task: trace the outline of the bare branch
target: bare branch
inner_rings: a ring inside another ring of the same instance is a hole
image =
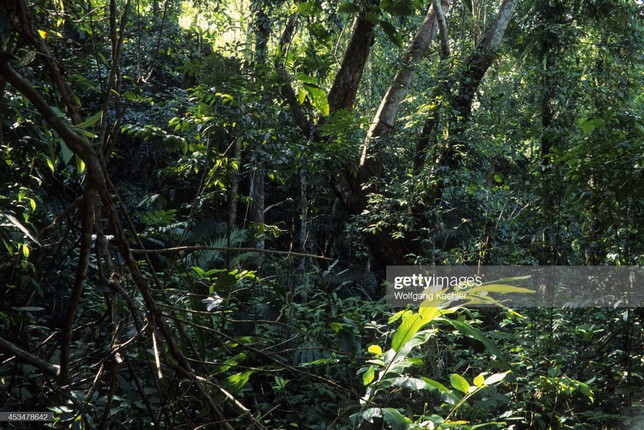
[[[104,186],[105,182],[105,177],[103,169],[97,156],[89,142],[83,136],[79,134],[69,125],[64,122],[53,110],[47,102],[33,86],[15,71],[9,62],[10,56],[3,52],[0,56],[0,72],[9,83],[29,100],[49,124],[61,137],[69,148],[81,158],[85,164],[89,172],[99,185]]]
[[[44,360],[8,341],[2,337],[0,337],[0,348],[1,348],[10,353],[22,361],[30,364],[41,370],[52,377],[57,377],[59,373],[59,366],[54,365]]]
[[[94,187],[89,185],[84,194],[81,206],[81,246],[78,264],[74,283],[66,312],[62,336],[59,381],[64,385],[67,381],[69,369],[70,351],[76,311],[80,303],[84,283],[89,264],[91,250],[92,236],[94,220],[94,206],[97,195]]]
[[[441,0],[432,0],[432,3],[436,11],[437,19],[440,30],[441,50],[441,58],[446,58],[450,56],[449,40],[449,36],[447,24],[445,14],[443,8],[441,4]],[[451,0],[449,0],[445,2],[446,4],[446,8],[448,8]]]

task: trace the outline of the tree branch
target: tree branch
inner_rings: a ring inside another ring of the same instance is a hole
[[[440,0],[432,0],[432,3],[436,11],[438,25],[440,29],[441,51],[441,58],[445,59],[450,56],[449,40],[449,36],[447,24],[445,14]],[[444,1],[446,4],[446,10],[450,6],[451,0]]]
[[[354,21],[350,38],[340,69],[336,75],[334,82],[328,96],[330,113],[343,109],[352,110],[354,102],[361,79],[362,75],[374,38],[373,32],[375,25],[372,21],[368,20],[364,12],[357,15]],[[369,0],[368,5],[374,2]]]
[[[29,100],[49,124],[59,135],[70,149],[80,157],[85,164],[90,174],[99,185],[104,186],[105,182],[105,175],[99,160],[90,143],[81,135],[75,132],[73,128],[62,120],[53,110],[42,96],[34,89],[32,85],[18,74],[12,67],[9,61],[9,54],[5,53],[0,53],[0,72],[9,83]]]
[[[382,168],[382,158],[377,153],[382,152],[377,149],[373,155],[372,141],[376,139],[385,139],[393,129],[398,110],[408,91],[409,86],[415,73],[416,68],[430,45],[438,30],[437,23],[437,10],[435,5],[430,5],[424,20],[407,50],[402,61],[402,66],[397,72],[392,82],[381,101],[363,144],[360,163],[361,169],[365,171],[367,177],[380,175]],[[446,6],[448,8],[451,0],[445,0]]]
[[[59,382],[62,384],[67,384],[69,369],[70,353],[76,310],[80,303],[84,283],[90,259],[93,228],[94,222],[94,208],[96,196],[96,191],[91,183],[86,189],[83,198],[81,206],[81,245],[79,259],[74,283],[66,312],[64,325],[62,334]]]
[[[8,341],[2,337],[0,337],[0,348],[1,348],[13,355],[22,361],[30,364],[41,370],[52,377],[56,378],[58,376],[60,368],[44,360]]]
[[[71,89],[69,85],[63,77],[64,73],[64,68],[54,57],[44,41],[37,32],[32,19],[29,7],[24,0],[15,0],[15,3],[22,29],[22,35],[27,38],[39,54],[42,60],[51,73],[52,79],[57,88],[66,107],[70,118],[73,124],[81,124],[82,118],[79,107],[76,102]]]
[[[465,123],[471,114],[471,108],[474,95],[481,83],[485,74],[493,62],[496,57],[495,52],[498,48],[519,0],[504,0],[492,24],[477,46],[475,52],[470,56],[465,65],[464,70],[459,80],[461,84],[458,91],[453,100],[453,105],[457,108],[461,123]]]

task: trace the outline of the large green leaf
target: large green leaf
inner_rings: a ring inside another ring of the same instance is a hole
[[[383,418],[388,425],[394,430],[404,430],[408,428],[408,424],[403,415],[397,410],[393,408],[383,408],[382,410]]]
[[[388,37],[394,44],[400,48],[404,47],[403,46],[403,42],[401,37],[399,33],[392,24],[385,20],[380,20],[379,23],[385,33]]]
[[[452,374],[450,377],[450,383],[453,387],[459,391],[460,391],[465,394],[467,394],[470,388],[470,385],[465,378],[458,374]]]
[[[397,352],[420,330],[424,324],[422,317],[416,313],[404,315],[400,326],[394,335],[392,342],[392,349]]]
[[[310,96],[311,104],[321,112],[324,116],[328,116],[330,111],[328,100],[324,91],[317,87],[316,86],[304,84],[304,87]]]

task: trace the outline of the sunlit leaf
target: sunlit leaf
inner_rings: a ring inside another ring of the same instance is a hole
[[[380,346],[376,345],[372,345],[368,347],[368,352],[373,353],[377,355],[382,355],[382,349]]]
[[[501,381],[502,380],[510,373],[510,371],[506,371],[508,372],[499,373],[492,375],[485,379],[484,383],[486,384],[484,385],[491,385]]]
[[[365,385],[367,385],[373,381],[375,374],[374,367],[370,366],[364,373],[362,376],[364,386]]]
[[[408,314],[403,316],[402,323],[394,335],[392,342],[392,349],[397,352],[417,333],[424,324],[422,317],[418,314]]]
[[[465,394],[468,393],[468,392],[470,388],[470,384],[460,375],[456,374],[452,374],[450,377],[450,384],[456,389],[460,391]]]
[[[467,290],[469,294],[481,292],[502,293],[525,293],[529,294],[531,293],[535,293],[535,291],[525,288],[517,287],[509,285],[501,284],[489,284],[471,288]]]
[[[3,216],[9,220],[9,222],[15,226],[27,236],[30,240],[39,245],[40,245],[40,242],[30,233],[28,229],[13,216],[9,214],[3,213],[2,214]]]
[[[481,374],[480,374],[474,378],[473,383],[476,387],[481,387],[484,385],[485,381],[484,376]]]

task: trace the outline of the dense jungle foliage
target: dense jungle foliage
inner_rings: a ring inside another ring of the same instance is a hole
[[[53,411],[54,423],[4,422],[5,428],[140,429],[614,429],[644,429],[644,357],[641,307],[530,308],[464,307],[437,300],[415,310],[386,307],[383,282],[387,265],[643,266],[644,258],[643,2],[628,0],[0,0],[0,411]]]

